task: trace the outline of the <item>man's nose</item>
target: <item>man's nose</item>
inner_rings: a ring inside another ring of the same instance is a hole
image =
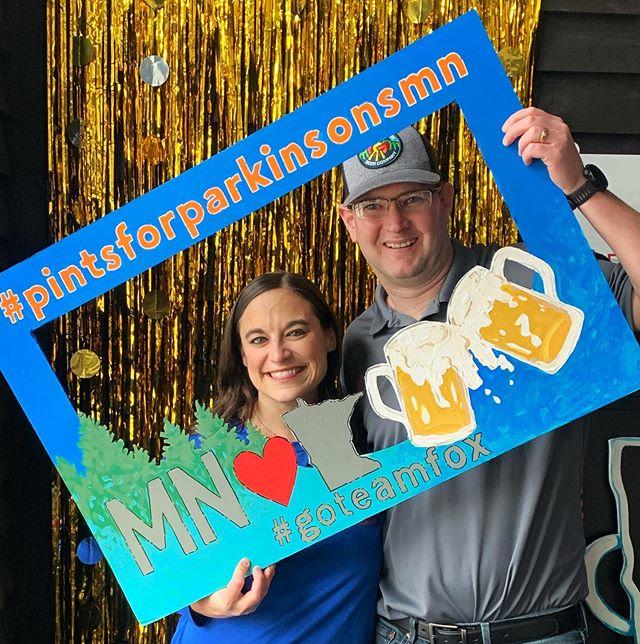
[[[402,212],[398,207],[395,201],[392,201],[389,205],[389,209],[385,217],[385,227],[390,231],[400,231],[407,227],[409,222],[408,221]]]

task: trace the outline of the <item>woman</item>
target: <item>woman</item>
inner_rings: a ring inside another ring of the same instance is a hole
[[[240,561],[227,587],[184,609],[173,640],[173,644],[258,641],[262,644],[304,641],[317,642],[369,642],[373,639],[378,577],[381,563],[380,521],[373,519],[349,528],[306,549],[264,570],[254,566],[252,576],[245,580],[251,564],[245,559]],[[335,318],[316,287],[306,279],[296,274],[280,272],[262,275],[254,280],[243,290],[231,311],[223,335],[219,367],[218,396],[214,411],[235,428],[240,441],[248,421],[267,437],[282,436],[293,443],[299,467],[310,467],[309,458],[282,418],[282,414],[296,407],[298,398],[310,403],[338,397],[337,384],[340,335]]]

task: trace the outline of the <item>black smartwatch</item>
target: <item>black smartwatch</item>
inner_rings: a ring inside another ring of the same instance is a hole
[[[572,193],[567,195],[567,199],[572,209],[577,209],[596,193],[605,191],[609,185],[606,177],[602,171],[596,166],[592,164],[587,164],[584,169],[584,176],[586,180],[582,186]]]

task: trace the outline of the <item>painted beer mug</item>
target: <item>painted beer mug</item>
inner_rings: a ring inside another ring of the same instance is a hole
[[[476,426],[468,389],[479,387],[481,383],[476,366],[467,348],[467,342],[456,329],[444,323],[424,321],[412,325],[398,332],[387,341],[384,347],[386,362],[368,368],[365,377],[366,391],[373,410],[381,417],[402,423],[406,427],[410,440],[414,445],[423,447],[447,443],[463,438],[470,434]],[[383,402],[378,385],[379,377],[390,380],[401,409],[395,409]]]
[[[464,275],[452,293],[448,309],[448,321],[457,327],[470,342],[470,348],[480,360],[480,354],[487,351],[480,345],[485,344],[551,374],[555,373],[563,366],[575,347],[581,332],[584,315],[580,309],[560,301],[556,292],[555,277],[552,268],[540,259],[520,249],[508,247],[496,251],[489,270],[478,265]],[[529,268],[541,275],[545,292],[540,293],[508,281],[505,276],[505,260],[510,260]]]

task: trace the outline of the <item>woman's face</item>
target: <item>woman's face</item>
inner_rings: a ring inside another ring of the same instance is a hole
[[[318,402],[318,386],[327,372],[327,354],[336,348],[336,339],[332,330],[323,329],[309,302],[286,288],[277,288],[266,292],[258,296],[247,306],[238,323],[238,328],[241,344],[242,359],[251,381],[258,391],[260,401],[269,400],[280,403],[294,403],[299,397],[309,403]]]

